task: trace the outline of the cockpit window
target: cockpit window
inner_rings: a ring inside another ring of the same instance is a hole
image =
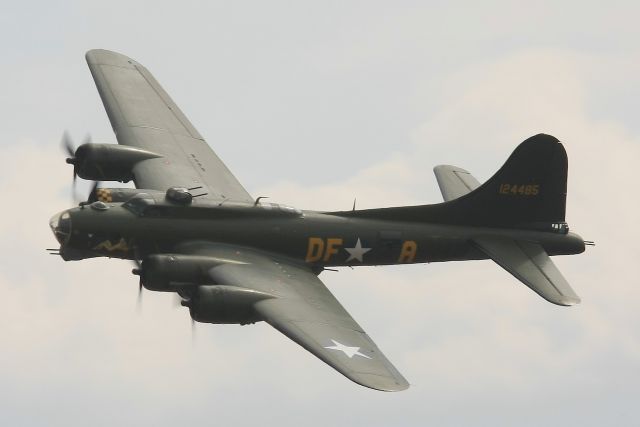
[[[133,213],[138,216],[143,216],[147,208],[155,204],[155,200],[149,195],[145,193],[139,193],[133,197],[123,204],[123,207],[127,209]]]
[[[300,209],[285,205],[279,205],[279,208],[282,212],[293,215],[302,215],[302,211]]]
[[[278,211],[287,215],[296,216],[302,216],[303,212],[299,209],[291,206],[274,203],[260,203],[256,205],[264,209],[269,210]]]

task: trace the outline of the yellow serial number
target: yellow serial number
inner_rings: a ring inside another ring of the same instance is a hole
[[[539,185],[537,184],[526,185],[522,184],[501,184],[499,188],[499,194],[510,195],[536,196],[539,194]]]

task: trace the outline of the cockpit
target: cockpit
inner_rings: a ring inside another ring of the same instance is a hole
[[[71,220],[70,215],[68,211],[63,211],[53,216],[50,220],[50,226],[56,238],[61,245],[65,244],[69,241],[71,234]]]
[[[276,212],[287,215],[292,216],[302,216],[303,212],[299,209],[291,206],[281,204],[273,203],[258,203],[254,206],[270,211]]]

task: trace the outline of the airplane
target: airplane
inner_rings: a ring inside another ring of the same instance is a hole
[[[100,256],[135,260],[140,290],[178,293],[182,305],[188,308],[192,321],[217,324],[249,324],[264,321],[357,384],[384,392],[408,389],[409,383],[319,279],[319,274],[329,268],[491,259],[550,303],[569,307],[581,301],[549,257],[581,253],[592,243],[569,231],[565,218],[567,183],[567,153],[557,138],[544,134],[534,135],[520,144],[496,174],[482,185],[465,169],[444,164],[433,169],[445,202],[434,204],[337,211],[310,211],[251,197],[144,65],[124,55],[106,50],[89,50],[85,57],[119,144],[84,143],[75,149],[65,140],[74,177],[96,181],[87,201],[51,217],[50,226],[61,247],[50,250],[67,262]],[[133,181],[136,188],[106,188],[97,183]]]

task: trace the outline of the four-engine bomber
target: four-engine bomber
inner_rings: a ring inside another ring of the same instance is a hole
[[[567,156],[563,145],[553,136],[538,134],[520,144],[501,169],[482,186],[468,171],[454,166],[437,166],[434,170],[445,202],[428,205],[328,212],[307,211],[252,198],[235,178],[145,67],[126,56],[105,50],[91,50],[85,56],[120,145],[86,143],[74,150],[66,138],[65,143],[75,176],[96,181],[134,181],[136,189],[102,187],[96,183],[87,201],[54,216],[49,224],[60,245],[59,254],[66,261],[100,256],[132,259],[138,266],[132,270],[139,278],[140,289],[177,293],[195,322],[246,324],[265,321],[356,383],[383,391],[405,390],[409,384],[317,277],[323,270],[331,267],[400,264],[491,259],[542,297],[557,305],[573,305],[581,301],[548,256],[582,253],[588,243],[570,230],[565,220],[567,180]]]

